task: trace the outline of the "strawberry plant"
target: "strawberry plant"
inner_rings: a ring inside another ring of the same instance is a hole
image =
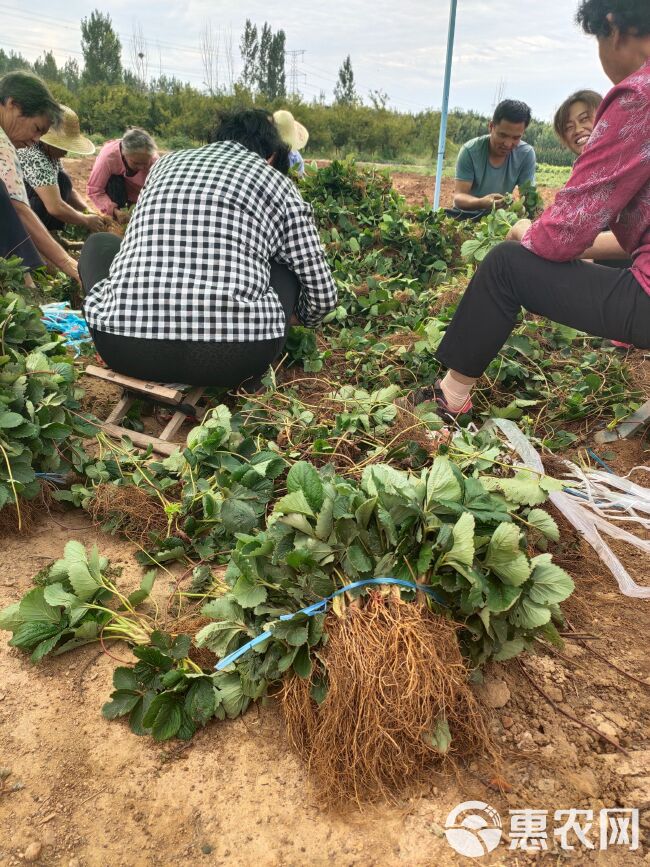
[[[74,448],[73,434],[94,435],[96,428],[79,413],[82,392],[77,386],[74,366],[61,340],[49,334],[41,322],[38,309],[31,306],[18,294],[8,292],[0,297],[0,509],[12,501],[17,506],[20,520],[20,498],[34,498],[40,489],[37,473],[60,471],[68,467]]]

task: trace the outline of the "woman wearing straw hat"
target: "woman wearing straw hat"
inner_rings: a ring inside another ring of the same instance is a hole
[[[105,220],[95,213],[85,214],[90,207],[74,189],[70,177],[63,169],[60,160],[68,153],[84,156],[94,154],[96,148],[89,139],[81,135],[78,116],[71,108],[62,105],[63,116],[61,122],[41,137],[40,141],[17,151],[30,204],[33,210],[49,230],[59,230],[66,224],[79,225],[91,232],[100,231],[105,228]]]
[[[290,148],[289,157],[289,166],[295,170],[300,178],[304,175],[304,161],[302,156],[299,151],[305,147],[309,139],[309,134],[307,130],[304,126],[294,119],[293,115],[288,110],[278,110],[273,114],[273,118],[281,138]]]

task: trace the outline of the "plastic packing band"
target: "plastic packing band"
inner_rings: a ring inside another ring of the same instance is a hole
[[[53,483],[63,485],[66,481],[66,477],[59,473],[47,472],[36,472],[35,475],[37,477]]]
[[[650,587],[637,584],[632,578],[612,549],[602,537],[601,533],[635,547],[645,553],[650,555],[650,540],[639,537],[614,524],[598,514],[591,512],[575,498],[562,491],[554,491],[549,494],[549,499],[592,547],[617,581],[621,593],[629,597],[646,599],[650,597]],[[528,439],[511,420],[494,419],[491,426],[500,428],[524,463],[524,467],[544,475],[544,468],[540,456]]]
[[[587,449],[587,454],[601,466],[609,473],[613,475],[615,474],[613,469],[601,458],[590,448]]]
[[[329,596],[322,599],[296,612],[281,615],[278,619],[282,621],[289,621],[300,615],[314,616],[325,613],[329,602],[335,598],[351,590],[368,586],[395,585],[418,591],[424,592],[442,607],[449,608],[447,604],[443,602],[434,590],[426,586],[402,579],[391,577],[381,577],[353,582],[337,590]],[[253,648],[272,637],[272,629],[264,631],[242,646],[219,661],[215,666],[215,670],[224,670]]]

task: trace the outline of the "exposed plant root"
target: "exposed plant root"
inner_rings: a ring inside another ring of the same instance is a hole
[[[0,538],[9,533],[14,534],[19,532],[25,535],[30,534],[34,529],[39,516],[44,512],[49,511],[52,501],[50,485],[41,484],[40,491],[33,499],[28,500],[18,497],[18,507],[13,503],[7,505],[0,510]]]
[[[214,667],[219,659],[213,652],[206,648],[199,648],[195,646],[193,640],[196,635],[203,627],[212,622],[210,619],[202,616],[195,610],[194,612],[181,618],[179,621],[174,622],[169,630],[175,634],[181,633],[189,635],[192,639],[192,644],[189,653],[189,658],[203,670],[210,673],[214,673]]]
[[[392,448],[411,442],[417,443],[423,450],[432,455],[437,455],[441,445],[447,444],[451,438],[451,433],[447,428],[440,431],[432,431],[425,422],[421,420],[414,411],[407,398],[400,398],[395,401],[397,412],[389,433],[389,443]]]
[[[143,545],[149,543],[151,534],[166,536],[168,527],[168,520],[160,501],[147,493],[144,489],[136,486],[118,486],[101,482],[95,489],[95,494],[87,509],[96,524],[111,519],[116,519],[116,528],[125,535]]]
[[[456,626],[417,603],[402,602],[398,597],[374,592],[359,606],[351,605],[343,619],[330,614],[325,625],[330,639],[319,653],[325,667],[314,669],[309,679],[291,678],[282,689],[282,703],[290,743],[305,760],[324,800],[334,804],[352,800],[358,802],[395,798],[406,783],[420,777],[427,768],[445,759],[430,738],[440,720],[447,719],[453,740],[447,760],[482,755],[498,766],[498,753],[491,741],[486,722],[467,681],[467,670],[457,643]],[[311,687],[325,676],[328,683],[328,692],[320,707],[311,696]]]

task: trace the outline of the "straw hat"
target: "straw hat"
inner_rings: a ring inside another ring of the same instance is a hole
[[[53,147],[75,154],[85,156],[95,154],[95,146],[89,139],[81,135],[78,115],[70,108],[61,104],[63,116],[59,124],[55,127],[51,127],[49,131],[40,138],[42,142]]]
[[[294,119],[293,115],[288,110],[278,110],[273,115],[274,122],[282,140],[294,150],[301,150],[307,143],[310,135],[304,126]]]

